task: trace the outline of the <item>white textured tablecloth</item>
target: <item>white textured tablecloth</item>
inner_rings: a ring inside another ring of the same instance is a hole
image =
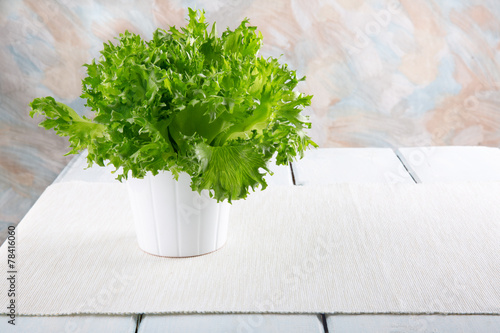
[[[280,187],[253,194],[246,201],[233,204],[228,242],[224,248],[209,255],[185,259],[160,258],[146,254],[137,247],[131,214],[125,188],[120,184],[95,184],[74,182],[51,185],[26,216],[17,229],[17,285],[16,303],[19,314],[42,315],[92,313],[108,314],[205,312],[212,313],[255,312],[290,313],[440,313],[483,314],[500,313],[500,183],[363,185],[350,184],[319,187]],[[0,281],[2,314],[6,312],[8,284],[3,277]],[[0,267],[7,272],[6,244],[0,250]]]

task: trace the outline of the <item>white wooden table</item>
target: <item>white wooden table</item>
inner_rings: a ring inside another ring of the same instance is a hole
[[[459,315],[336,315],[320,314],[300,315],[250,314],[204,315],[152,315],[136,314],[125,316],[114,316],[92,315],[49,317],[31,317],[17,316],[17,327],[7,324],[7,317],[3,316],[0,322],[0,332],[90,332],[94,333],[135,332],[143,333],[164,332],[181,333],[202,332],[285,332],[289,333],[302,332],[368,333],[453,332],[476,332],[481,333],[500,332],[500,316]],[[500,149],[481,147],[421,147],[419,148],[402,148],[394,150],[386,148],[348,148],[320,149],[307,152],[305,158],[289,167],[279,167],[274,169],[275,175],[268,179],[270,186],[306,186],[314,184],[347,183],[346,182],[393,184],[400,182],[411,183],[489,181],[500,181]],[[93,182],[113,182],[115,177],[108,172],[113,168],[94,168],[83,170],[86,166],[85,155],[80,155],[71,161],[55,181],[60,182],[79,180]]]

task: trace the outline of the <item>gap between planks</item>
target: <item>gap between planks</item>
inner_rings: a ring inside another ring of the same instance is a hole
[[[404,157],[397,148],[393,148],[392,150],[401,163],[405,169],[406,171],[416,184],[417,183],[421,183],[421,181],[414,170],[411,167]]]

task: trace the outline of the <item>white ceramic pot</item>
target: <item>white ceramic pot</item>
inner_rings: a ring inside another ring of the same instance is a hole
[[[207,191],[203,191],[201,195],[191,190],[190,185],[191,180],[188,174],[181,173],[177,182],[170,172],[162,172],[155,176],[149,174],[143,179],[131,178],[126,182],[134,218],[139,247],[145,252],[155,255],[169,257],[187,257],[201,255],[215,251],[223,246],[226,242],[230,204],[226,202],[218,203],[213,199],[209,198]]]

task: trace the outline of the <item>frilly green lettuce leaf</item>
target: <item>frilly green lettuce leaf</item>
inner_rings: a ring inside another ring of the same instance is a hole
[[[169,170],[175,174],[186,171],[192,178],[192,189],[199,191],[206,189],[218,200],[235,200],[245,198],[251,189],[267,187],[264,178],[270,158],[277,153],[277,164],[286,164],[301,156],[308,146],[317,146],[304,132],[312,126],[301,112],[313,98],[294,91],[297,85],[303,78],[297,78],[296,73],[276,59],[257,56],[262,43],[262,35],[245,19],[234,31],[227,29],[218,38],[214,24],[209,31],[203,11],[189,10],[188,25],[179,29],[172,27],[168,30],[157,29],[149,42],[139,36],[128,32],[121,34],[116,43],[105,43],[100,58],[87,65],[87,77],[83,79],[83,92],[81,96],[95,115],[92,119],[81,117],[71,108],[48,97],[35,99],[31,104],[32,108],[31,116],[40,115],[46,117],[39,125],[54,130],[61,136],[68,136],[72,154],[88,148],[88,163],[111,164],[123,171],[118,176],[119,181],[129,176],[141,178],[148,172],[155,174],[162,170]]]
[[[248,194],[248,188],[256,189],[260,186],[263,190],[268,186],[264,178],[268,170],[264,156],[250,144],[238,144],[215,147],[210,146],[204,143],[200,143],[195,146],[196,156],[201,166],[201,171],[198,175],[194,176],[192,185],[193,189],[199,191],[204,189],[209,190],[210,194],[219,201],[227,200],[230,202],[235,199],[244,199]]]

